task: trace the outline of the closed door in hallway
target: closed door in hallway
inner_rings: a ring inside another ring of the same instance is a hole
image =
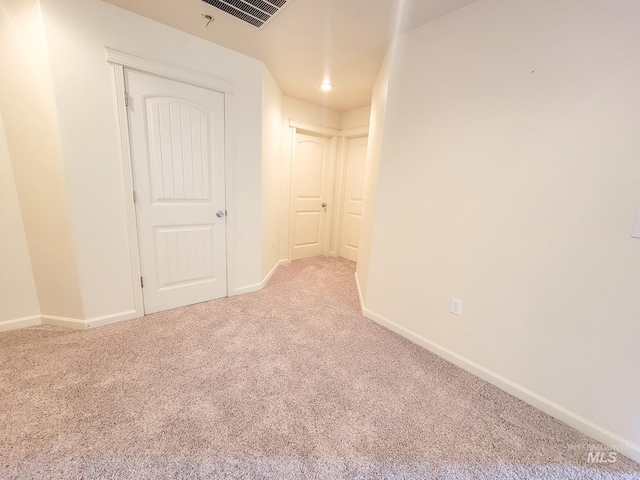
[[[330,153],[331,145],[330,139],[297,133],[293,158],[292,183],[291,234],[290,243],[292,252],[291,256],[292,260],[325,254],[329,239],[328,230],[330,224],[328,217],[330,210],[329,201],[330,193],[331,157]]]
[[[227,296],[225,210],[224,123],[224,94],[142,73],[127,70],[125,75],[128,98],[128,110],[136,206],[136,213],[143,285],[144,308],[146,314]]]
[[[345,188],[343,207],[340,252],[340,256],[353,261],[357,261],[360,231],[360,227],[364,195],[364,180],[366,163],[367,143],[367,137],[351,138],[348,143],[346,163]]]

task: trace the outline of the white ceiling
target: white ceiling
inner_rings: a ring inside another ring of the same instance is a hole
[[[285,95],[340,111],[346,111],[370,104],[372,87],[390,41],[393,37],[444,15],[477,0],[292,0],[270,24],[259,30],[199,0],[103,0],[109,3],[263,61],[276,80]],[[335,85],[335,89],[327,93],[320,91],[316,86],[326,78]],[[212,15],[216,18],[205,31],[203,13]]]

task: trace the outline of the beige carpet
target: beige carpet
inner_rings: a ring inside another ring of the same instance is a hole
[[[354,263],[339,259],[317,258],[282,266],[263,291],[151,315],[144,318],[84,332],[48,327],[37,327],[0,334],[0,479],[163,479],[167,478],[336,479],[396,478],[401,479],[459,478],[640,479],[640,465],[618,454],[615,463],[588,463],[588,454],[598,445],[585,436],[361,316],[354,283]]]

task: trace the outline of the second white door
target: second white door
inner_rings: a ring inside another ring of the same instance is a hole
[[[297,133],[293,160],[292,183],[291,239],[291,256],[293,260],[325,254],[328,240],[328,220],[330,189],[331,157],[330,153],[331,145],[330,139]]]
[[[364,194],[364,182],[367,148],[367,137],[349,139],[346,162],[345,189],[344,198],[342,231],[340,247],[340,255],[343,257],[353,261],[357,261],[359,242],[361,217],[362,213]]]
[[[142,73],[126,70],[125,77],[129,101],[128,109],[136,203],[136,208],[143,286],[144,309],[146,314],[227,296],[225,210],[224,123],[224,94]]]

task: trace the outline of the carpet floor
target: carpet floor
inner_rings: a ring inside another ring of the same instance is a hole
[[[347,260],[319,257],[282,266],[262,291],[176,309],[88,331],[77,331],[45,326],[0,333],[0,479],[175,479],[208,478],[286,479],[422,479],[449,478],[472,479],[640,479],[640,465],[621,455],[613,454],[579,432],[361,316],[354,279],[355,265]]]

